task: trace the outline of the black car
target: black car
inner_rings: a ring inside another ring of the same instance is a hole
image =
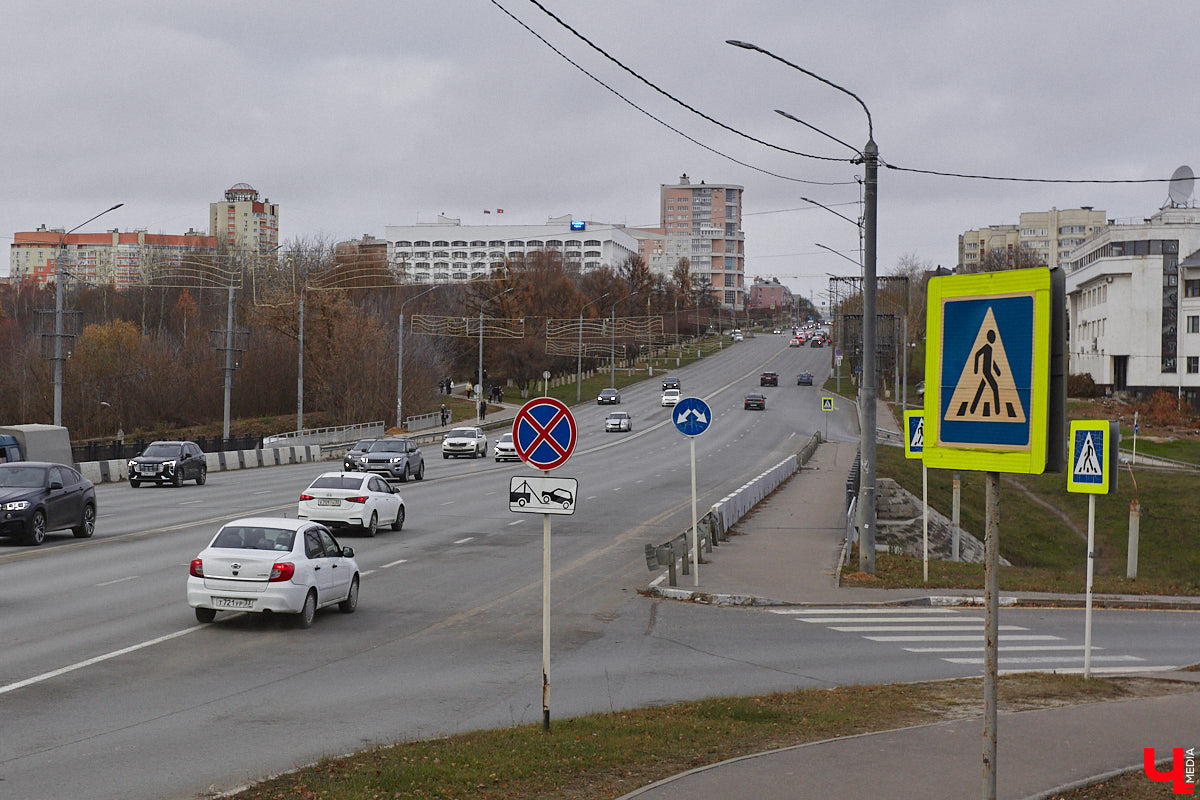
[[[809,346],[813,348],[822,347],[824,346],[824,337],[815,336],[810,339]]]
[[[765,410],[766,404],[766,399],[764,395],[760,393],[753,392],[745,395],[744,404],[744,409],[747,410],[755,409],[760,410]]]
[[[813,374],[810,372],[802,372],[797,375],[797,385],[813,386]]]
[[[70,528],[76,538],[88,538],[94,534],[97,504],[94,485],[73,468],[65,465],[45,462],[19,462],[0,466],[0,536],[20,537],[27,545],[41,545],[48,531]]]
[[[760,376],[760,386],[778,386],[778,374],[775,372],[763,372]]]
[[[136,488],[143,482],[181,486],[184,480],[195,480],[198,486],[206,483],[207,469],[205,455],[193,441],[154,441],[142,453],[128,461],[128,479],[131,487]]]
[[[597,404],[621,404],[621,394],[614,388],[606,388],[601,390],[597,398]]]
[[[662,386],[663,390],[672,389],[681,389],[680,380],[676,377],[665,377],[662,381]]]
[[[365,455],[370,446],[377,440],[374,438],[366,438],[359,441],[352,446],[343,457],[343,467],[344,471],[360,471],[364,470]]]

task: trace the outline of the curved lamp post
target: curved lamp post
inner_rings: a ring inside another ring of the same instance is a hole
[[[577,404],[581,399],[581,378],[582,344],[583,312],[592,305],[599,302],[609,296],[610,292],[607,292],[586,304],[580,309],[579,318],[577,353]]]
[[[407,304],[435,290],[445,284],[435,284],[429,288],[403,301],[400,306],[398,325],[398,371],[396,397],[397,428],[401,430],[403,426],[402,405],[403,375],[403,346],[404,324],[404,309]]]
[[[54,376],[53,424],[61,427],[62,421],[63,354],[62,350],[63,328],[63,285],[62,265],[66,237],[75,231],[104,215],[123,206],[123,203],[118,203],[105,210],[62,234],[58,243],[55,268],[55,319]]]

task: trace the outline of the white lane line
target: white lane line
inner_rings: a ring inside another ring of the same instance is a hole
[[[132,580],[136,580],[139,576],[128,576],[123,578],[117,579],[110,581],[96,584],[97,587],[103,587],[112,585],[123,582]]]
[[[385,569],[405,563],[407,563],[408,559],[399,559],[380,566],[380,569]]]
[[[377,571],[375,570],[365,570],[360,573],[360,575],[364,577],[368,575],[372,574]]]
[[[508,527],[514,526],[520,524],[525,520],[518,520],[514,521],[507,524]]]
[[[1064,662],[1077,663],[1082,660],[1082,655],[1075,656],[1040,656],[1018,657],[1002,657],[998,660],[1001,665],[1042,664],[1059,663]],[[1092,661],[1125,662],[1141,662],[1146,659],[1130,655],[1108,655],[1106,656],[1092,656]],[[956,664],[984,664],[984,658],[943,658],[942,660]]]
[[[978,641],[983,632],[979,632],[974,635],[927,635],[865,636],[867,640],[879,642],[969,642]],[[1003,637],[1008,641],[1061,641],[1062,637],[1051,635],[1029,634],[1010,634]]]
[[[598,495],[595,495],[585,498],[589,500],[596,499],[598,498]]]
[[[466,543],[470,541],[474,540],[475,537],[467,537],[456,541],[452,543],[457,545]]]
[[[275,490],[262,490],[260,491],[255,491],[253,494],[257,495],[270,494]]]
[[[177,505],[182,506],[192,505],[206,502],[208,501],[201,499],[197,499],[199,500],[186,501],[178,503]]]
[[[840,632],[873,633],[894,631],[905,632],[939,632],[943,631],[954,632],[976,631],[983,632],[984,623],[964,625],[956,625],[947,620],[949,624],[938,626],[904,625],[890,626],[832,626],[831,630]],[[1023,631],[1029,629],[1019,626],[1008,626],[1000,625],[998,630],[1018,630]]]
[[[955,609],[945,608],[829,608],[825,609],[817,608],[783,609],[773,610],[769,613],[784,615],[810,615],[819,614],[842,615],[861,615],[898,614],[945,615],[958,613]]]
[[[176,638],[204,629],[205,625],[197,625],[179,631],[152,639],[95,657],[20,681],[0,686],[0,694],[4,694],[108,660]]]
[[[454,504],[460,501],[448,501],[440,504],[440,506],[446,506]]]
[[[1082,650],[1085,645],[1013,645],[1011,646],[998,646],[999,652],[1055,651],[1067,651]],[[908,647],[904,648],[907,652],[920,653],[971,653],[984,651],[984,645],[964,647]],[[1093,645],[1092,650],[1103,650],[1104,648]]]
[[[984,623],[984,617],[956,617],[944,620],[925,617],[836,617],[814,618],[796,618],[800,621],[819,624],[838,623],[919,623],[945,622]]]

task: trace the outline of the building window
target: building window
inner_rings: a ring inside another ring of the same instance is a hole
[[[1200,297],[1200,279],[1193,279],[1189,280],[1185,280],[1185,297]]]
[[[1194,315],[1189,315],[1187,318],[1187,333],[1200,333],[1200,316]]]
[[[1188,374],[1195,374],[1200,373],[1200,356],[1188,356],[1186,369]]]
[[[726,290],[724,293],[724,300],[725,304],[730,305],[735,305],[736,301],[737,292],[734,290]]]

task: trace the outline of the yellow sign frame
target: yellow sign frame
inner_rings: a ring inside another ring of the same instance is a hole
[[[933,277],[927,283],[926,377],[925,420],[923,460],[930,468],[1040,474],[1046,471],[1049,421],[1051,353],[1051,272],[1047,267],[986,273]],[[970,303],[973,315],[986,306],[987,318],[997,327],[1020,332],[1004,344],[1011,348],[1004,360],[1027,365],[1020,378],[1028,380],[1028,387],[1021,387],[1022,405],[1013,415],[1017,422],[1000,419],[983,421],[971,419],[971,434],[944,435],[951,412],[950,399],[971,363],[959,361],[963,342],[974,342],[983,332],[983,327],[969,330],[962,327],[945,331],[947,315],[957,318],[958,303]],[[993,314],[993,304],[1028,308],[1029,319],[1001,313],[1002,327]],[[955,347],[955,363],[946,363],[946,347]],[[992,436],[1004,430],[1004,436]]]
[[[905,459],[923,459],[924,447],[924,423],[923,421],[925,412],[922,408],[917,410],[904,410],[904,419],[903,432]],[[913,430],[911,421],[915,419],[920,419],[922,428],[922,445],[920,450],[914,450],[912,446]]]
[[[1073,493],[1096,494],[1109,494],[1112,490],[1111,483],[1113,470],[1111,466],[1115,463],[1111,449],[1118,446],[1117,442],[1112,441],[1111,430],[1113,424],[1106,420],[1071,420],[1070,425],[1070,432],[1068,440],[1067,491]],[[1077,459],[1075,454],[1076,434],[1085,432],[1098,434],[1101,440],[1101,454],[1097,459],[1101,474],[1096,482],[1077,480],[1075,469]]]

